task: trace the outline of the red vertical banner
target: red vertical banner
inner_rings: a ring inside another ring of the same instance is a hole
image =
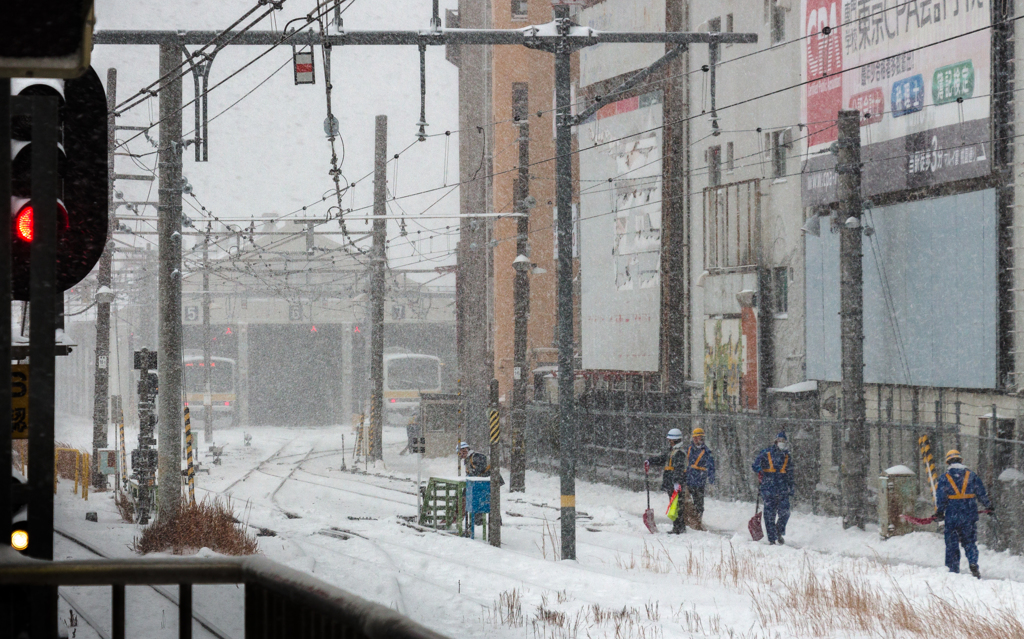
[[[805,0],[806,58],[808,83],[806,87],[807,121],[810,147],[837,141],[836,119],[843,102],[843,67],[842,40],[839,26],[842,16],[842,0]]]
[[[745,364],[742,375],[742,388],[741,405],[743,409],[755,411],[758,409],[759,388],[758,363],[758,331],[756,309],[744,306],[741,310],[740,325],[745,350],[744,357]]]

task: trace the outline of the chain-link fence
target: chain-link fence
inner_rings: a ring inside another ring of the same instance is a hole
[[[661,410],[638,397],[598,408],[582,401],[578,408],[576,464],[578,478],[639,490],[643,488],[643,460],[666,450],[666,432],[677,427],[687,436],[698,425],[706,431],[706,442],[715,457],[717,481],[715,493],[716,498],[754,501],[758,481],[750,466],[759,450],[771,444],[780,430],[786,432],[791,445],[795,487],[794,508],[823,515],[839,515],[842,509],[841,460],[845,437],[841,420],[779,418],[749,413],[695,413]],[[918,476],[917,512],[924,517],[934,512],[932,485],[921,461],[921,437],[926,435],[940,481],[944,481],[944,453],[954,447],[962,452],[965,463],[982,477],[996,506],[999,520],[988,520],[980,527],[981,538],[997,550],[1009,549],[1024,554],[1024,442],[1013,438],[1017,420],[986,417],[969,428],[959,424],[868,422],[870,450],[867,486],[871,502],[877,503],[879,476],[894,466],[906,466]],[[528,409],[527,460],[531,469],[558,473],[561,456],[557,404],[533,403]]]

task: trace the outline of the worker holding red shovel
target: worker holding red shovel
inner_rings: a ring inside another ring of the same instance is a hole
[[[790,514],[789,498],[794,494],[793,465],[790,457],[788,440],[785,432],[779,432],[773,445],[760,451],[752,466],[753,471],[757,473],[760,484],[760,496],[764,503],[764,524],[770,545],[785,544],[786,527]]]
[[[946,453],[947,474],[939,480],[936,492],[936,511],[933,519],[945,519],[944,535],[946,548],[945,562],[950,572],[960,573],[960,545],[964,547],[971,573],[975,577],[980,579],[979,558],[977,543],[978,501],[984,506],[984,513],[993,514],[994,510],[982,480],[962,463],[962,456],[958,450],[954,449]]]
[[[674,522],[670,534],[678,534],[685,533],[686,529],[682,503],[682,487],[686,480],[687,474],[687,465],[686,452],[682,432],[676,428],[672,428],[667,434],[668,451],[664,454],[652,457],[644,461],[644,471],[648,473],[652,464],[665,464],[662,479],[662,488],[669,496],[670,502],[668,516]]]

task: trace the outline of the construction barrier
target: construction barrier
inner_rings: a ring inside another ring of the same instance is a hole
[[[74,487],[73,492],[77,495],[81,484],[81,495],[84,500],[88,500],[88,494],[90,471],[90,455],[76,449],[66,448],[56,448],[54,452],[54,495],[57,491],[59,464],[61,455],[74,455]]]

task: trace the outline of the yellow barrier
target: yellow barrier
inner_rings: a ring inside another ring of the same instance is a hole
[[[81,495],[84,500],[88,500],[88,492],[90,473],[90,457],[89,453],[84,453],[76,449],[66,448],[56,448],[54,452],[54,495],[57,491],[58,477],[58,465],[60,453],[73,453],[75,456],[74,468],[75,472],[73,493],[78,494],[80,484],[81,486]]]

